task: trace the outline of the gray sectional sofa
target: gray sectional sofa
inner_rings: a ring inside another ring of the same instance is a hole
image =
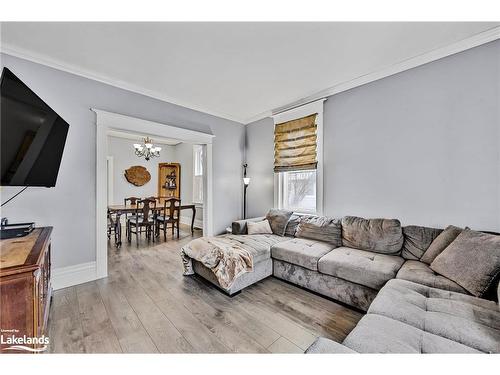
[[[489,293],[484,295],[492,300],[473,296],[464,288],[450,279],[434,271],[429,260],[436,255],[426,251],[437,242],[448,239],[441,229],[416,226],[402,227],[399,221],[394,219],[365,219],[347,216],[341,220],[323,217],[301,216],[289,213],[284,219],[276,210],[267,215],[274,234],[257,234],[247,235],[247,222],[262,221],[265,217],[232,222],[232,236],[254,252],[254,272],[242,275],[226,292],[232,294],[266,277],[271,275],[354,307],[367,313],[342,344],[321,337],[308,349],[306,353],[378,353],[383,352],[412,353],[451,352],[455,353],[476,352],[500,353],[500,310],[497,302],[500,289],[497,276],[488,287]],[[198,262],[194,262],[194,272],[220,287],[211,271]]]
[[[367,313],[341,344],[325,338],[318,338],[305,353],[500,353],[500,309],[496,302],[463,294],[430,287],[401,279],[394,279],[387,282],[370,306]],[[500,286],[498,292],[500,298]]]

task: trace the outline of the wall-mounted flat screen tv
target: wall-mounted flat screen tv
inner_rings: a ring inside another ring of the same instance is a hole
[[[69,126],[67,122],[63,119],[7,68],[3,68],[1,79],[1,95],[0,136],[1,150],[0,154],[1,172],[0,186],[36,186],[51,187],[55,186]]]

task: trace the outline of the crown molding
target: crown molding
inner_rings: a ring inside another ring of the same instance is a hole
[[[500,39],[500,27],[496,27],[485,31],[451,44],[405,60],[382,69],[357,77],[353,79],[328,88],[311,95],[297,99],[287,104],[263,112],[245,121],[246,125],[252,122],[301,106],[319,99],[328,97],[353,88],[411,69],[440,59],[478,46],[495,40]]]
[[[239,118],[223,113],[208,109],[193,103],[185,102],[156,91],[147,89],[142,87],[85,69],[76,66],[72,64],[68,64],[52,58],[4,43],[0,43],[0,52],[14,57],[26,60],[75,75],[96,81],[155,99],[210,115],[239,123],[244,124],[244,119]]]

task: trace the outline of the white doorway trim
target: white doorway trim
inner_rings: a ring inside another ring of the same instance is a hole
[[[213,194],[212,183],[213,179],[212,158],[212,142],[215,135],[184,129],[174,126],[155,122],[91,108],[96,114],[96,279],[108,276],[107,267],[108,262],[107,255],[107,239],[106,235],[107,223],[106,215],[107,207],[107,166],[108,146],[107,137],[110,130],[144,134],[153,138],[156,136],[175,139],[180,141],[206,145],[207,154],[206,163],[206,181],[207,197],[203,213],[203,234],[209,236],[213,235]]]
[[[114,160],[113,156],[106,156],[107,160],[107,204],[113,204],[114,200]]]

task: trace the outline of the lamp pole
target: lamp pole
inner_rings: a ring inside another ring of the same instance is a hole
[[[243,206],[244,204],[243,211],[243,219],[246,219],[246,199],[247,189],[250,182],[250,178],[247,178],[246,170],[247,170],[248,165],[246,162],[243,166],[244,170],[243,178],[244,188],[244,195]]]
[[[244,204],[243,215],[243,219],[246,219],[246,196],[248,185],[245,184],[244,187]]]

